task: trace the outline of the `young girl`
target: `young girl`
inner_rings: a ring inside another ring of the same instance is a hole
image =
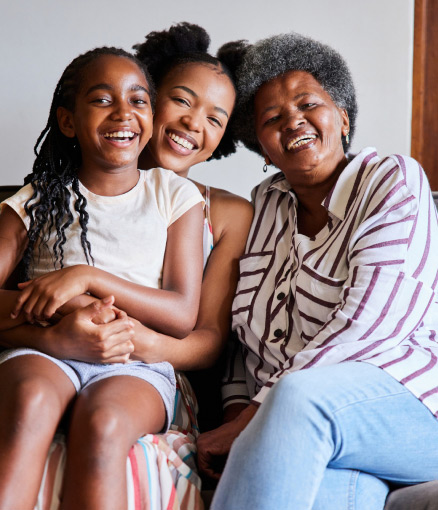
[[[132,360],[134,324],[125,312],[157,331],[183,338],[196,322],[202,272],[202,197],[192,184],[160,168],[141,173],[137,168],[138,156],[151,136],[153,91],[145,67],[125,51],[102,47],[80,56],[67,67],[55,91],[48,122],[35,147],[41,147],[26,186],[3,204],[0,220],[0,280],[3,285],[22,256],[26,274],[34,279],[23,285],[18,300],[16,292],[3,290],[0,294],[2,346],[24,346],[37,348],[4,351],[0,368],[0,507],[5,508],[33,508],[51,440],[65,411],[71,407],[68,434],[68,450],[62,507],[66,509],[120,509],[126,506],[126,456],[133,443],[145,433],[166,430],[170,422],[174,396],[174,371],[168,362],[148,364]],[[48,320],[59,309],[64,316],[56,325],[37,329],[24,323]],[[75,311],[77,307],[92,301],[94,297],[107,298]]]

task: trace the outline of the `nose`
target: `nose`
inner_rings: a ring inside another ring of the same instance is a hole
[[[306,123],[303,113],[299,111],[290,111],[284,115],[284,119],[282,125],[282,131],[294,130]]]
[[[114,106],[111,116],[112,119],[118,121],[124,121],[132,119],[133,116],[132,109],[129,104],[125,102],[119,101]]]
[[[200,132],[201,128],[201,116],[200,114],[193,111],[187,113],[181,117],[181,121],[182,123],[188,130],[196,132]]]

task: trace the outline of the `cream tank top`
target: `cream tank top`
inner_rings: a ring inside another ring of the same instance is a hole
[[[210,187],[205,185],[205,197],[204,195],[205,202],[205,206],[204,210],[205,216],[204,222],[203,241],[203,250],[204,270],[207,263],[208,258],[213,248],[213,232],[210,215]]]

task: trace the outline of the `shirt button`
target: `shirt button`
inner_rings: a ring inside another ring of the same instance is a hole
[[[280,292],[277,296],[278,301],[279,300],[283,300],[285,298],[285,294],[284,292]]]
[[[276,329],[273,334],[274,334],[275,337],[278,338],[281,336],[282,336],[283,332],[281,329]]]

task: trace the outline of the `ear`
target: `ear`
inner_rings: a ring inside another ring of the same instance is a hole
[[[350,131],[350,123],[348,115],[347,110],[343,108],[343,109],[340,110],[341,116],[341,122],[342,126],[341,130],[342,134],[344,137],[348,135]]]
[[[68,110],[64,107],[58,107],[57,112],[57,119],[59,128],[62,133],[66,136],[73,139],[76,135],[74,125],[73,117],[73,113]]]
[[[266,165],[270,166],[272,162],[271,161],[269,157],[266,153],[262,145],[258,142],[258,145],[261,153],[265,161]]]

